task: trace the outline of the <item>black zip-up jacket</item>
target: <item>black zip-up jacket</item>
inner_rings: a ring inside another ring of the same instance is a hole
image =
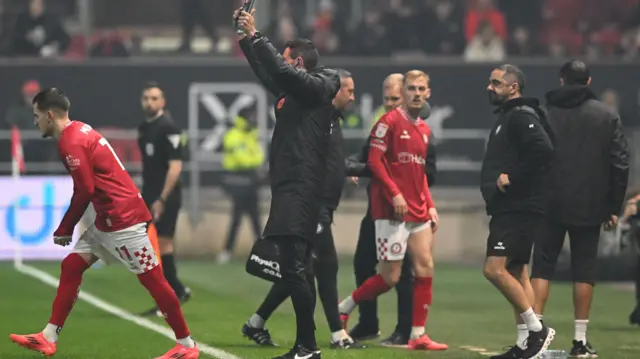
[[[485,201],[487,214],[492,215],[513,212],[520,212],[545,213],[545,174],[553,155],[553,145],[548,133],[549,129],[544,112],[540,109],[538,100],[529,98],[517,98],[507,102],[495,111],[498,118],[491,131],[481,169],[481,191]],[[497,181],[501,173],[509,175],[510,184],[504,193],[497,188]]]
[[[326,160],[326,174],[324,188],[324,195],[323,206],[332,211],[337,210],[344,187],[346,172],[346,168],[343,144],[343,136],[340,124],[342,116],[341,111],[334,110],[331,126],[331,136],[328,154]]]
[[[336,71],[320,68],[307,72],[290,66],[265,37],[258,34],[254,39],[243,38],[240,42],[240,46],[256,76],[276,98],[275,106],[276,122],[271,143],[271,149],[269,157],[271,194],[272,198],[269,217],[263,233],[264,237],[283,236],[293,236],[311,239],[316,233],[319,212],[323,199],[327,155],[331,136],[331,126],[334,110],[332,101],[340,87],[340,80]]]
[[[597,99],[595,95],[588,86],[565,86],[547,93],[547,104],[548,120],[556,139],[556,148],[550,171],[550,180],[549,212],[550,216],[561,223],[577,226],[596,226],[609,219],[612,214],[619,215],[622,208],[627,187],[629,172],[629,155],[619,115]]]

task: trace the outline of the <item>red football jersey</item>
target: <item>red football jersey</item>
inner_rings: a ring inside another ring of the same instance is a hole
[[[420,117],[412,121],[404,109],[400,107],[386,113],[378,122],[371,132],[368,165],[373,174],[371,186],[371,211],[373,219],[397,219],[394,214],[392,198],[401,193],[407,203],[408,211],[403,221],[414,222],[424,222],[431,219],[427,209],[435,207],[428,186],[425,170],[428,143],[431,132],[427,124]]]
[[[90,126],[78,121],[72,121],[63,130],[58,145],[59,155],[64,165],[72,176],[74,183],[74,191],[70,205],[54,235],[59,236],[72,235],[74,228],[84,214],[89,203],[93,203],[96,214],[95,226],[98,230],[106,232],[118,231],[140,223],[147,222],[152,219],[150,212],[145,204],[137,187],[110,145],[105,138]]]

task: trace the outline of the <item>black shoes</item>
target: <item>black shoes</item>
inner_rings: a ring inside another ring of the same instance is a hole
[[[543,353],[546,351],[553,340],[555,335],[555,330],[543,325],[542,330],[537,332],[530,331],[529,336],[527,340],[526,347],[523,354],[522,359],[538,359],[542,358]]]
[[[353,328],[348,334],[355,341],[363,341],[375,339],[379,338],[380,334],[380,331],[376,329],[376,330],[367,329],[367,327],[362,325],[358,323]]]
[[[367,348],[367,346],[362,344],[355,340],[351,339],[344,339],[334,342],[332,342],[330,346],[333,349],[363,349]]]
[[[387,338],[380,342],[384,346],[404,346],[408,345],[409,339],[409,337],[403,335],[397,332],[394,332]]]
[[[311,350],[306,348],[301,345],[297,345],[284,355],[272,358],[273,359],[321,359],[321,353],[319,349]]]
[[[578,358],[597,358],[598,356],[595,350],[591,346],[589,342],[585,344],[581,341],[573,340],[573,346],[570,352],[569,357]]]
[[[492,356],[488,359],[522,359],[524,352],[525,351],[518,346],[519,345],[515,345],[511,347],[508,347],[508,349],[505,353],[498,355]]]
[[[640,305],[638,305],[630,315],[629,317],[629,321],[631,325],[640,325]]]
[[[271,336],[268,330],[263,328],[254,328],[245,323],[242,328],[241,331],[244,337],[246,337],[253,341],[257,344],[261,346],[270,346],[274,347],[277,346],[272,340]]]

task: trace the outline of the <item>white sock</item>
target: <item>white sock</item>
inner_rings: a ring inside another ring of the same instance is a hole
[[[350,295],[348,297],[339,303],[339,311],[340,313],[349,314],[355,309],[356,305],[356,304]]]
[[[188,337],[180,339],[177,339],[177,343],[178,343],[188,348],[193,348],[195,347],[195,343],[189,335]]]
[[[411,330],[410,339],[414,340],[417,339],[425,334],[425,330],[424,326],[420,327],[412,327]]]
[[[589,320],[575,320],[574,325],[574,339],[577,341],[582,341],[583,345],[587,343],[586,335],[587,333],[587,328]]]
[[[526,341],[529,335],[529,331],[527,325],[525,324],[518,324],[517,327],[517,338],[516,345],[521,349],[526,349]]]
[[[528,330],[531,331],[536,332],[541,331],[543,327],[532,308],[529,308],[528,310],[520,314],[521,317],[527,326]]]
[[[538,320],[542,321],[544,317],[544,315],[542,314],[536,314],[536,316],[538,319]]]
[[[58,326],[49,323],[45,328],[43,331],[43,334],[46,340],[53,343],[57,342],[58,336],[58,334],[62,328]]]
[[[257,328],[262,329],[264,326],[265,322],[263,318],[257,314],[253,314],[247,322],[249,326],[253,328]]]
[[[348,335],[344,329],[331,333],[332,341],[333,343],[341,341],[345,339],[350,339],[349,335]]]

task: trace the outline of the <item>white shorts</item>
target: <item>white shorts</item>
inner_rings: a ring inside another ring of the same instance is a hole
[[[411,234],[417,233],[430,228],[431,221],[423,222],[405,222],[389,220],[375,220],[376,245],[377,249],[377,260],[394,261],[403,260],[405,256],[407,248],[408,240]]]
[[[159,264],[151,243],[147,235],[145,223],[141,223],[125,229],[113,232],[103,232],[97,229],[93,223],[81,236],[72,251],[74,253],[90,253],[96,256],[108,265],[118,261],[122,263],[132,272],[136,274],[143,274],[158,266]]]

